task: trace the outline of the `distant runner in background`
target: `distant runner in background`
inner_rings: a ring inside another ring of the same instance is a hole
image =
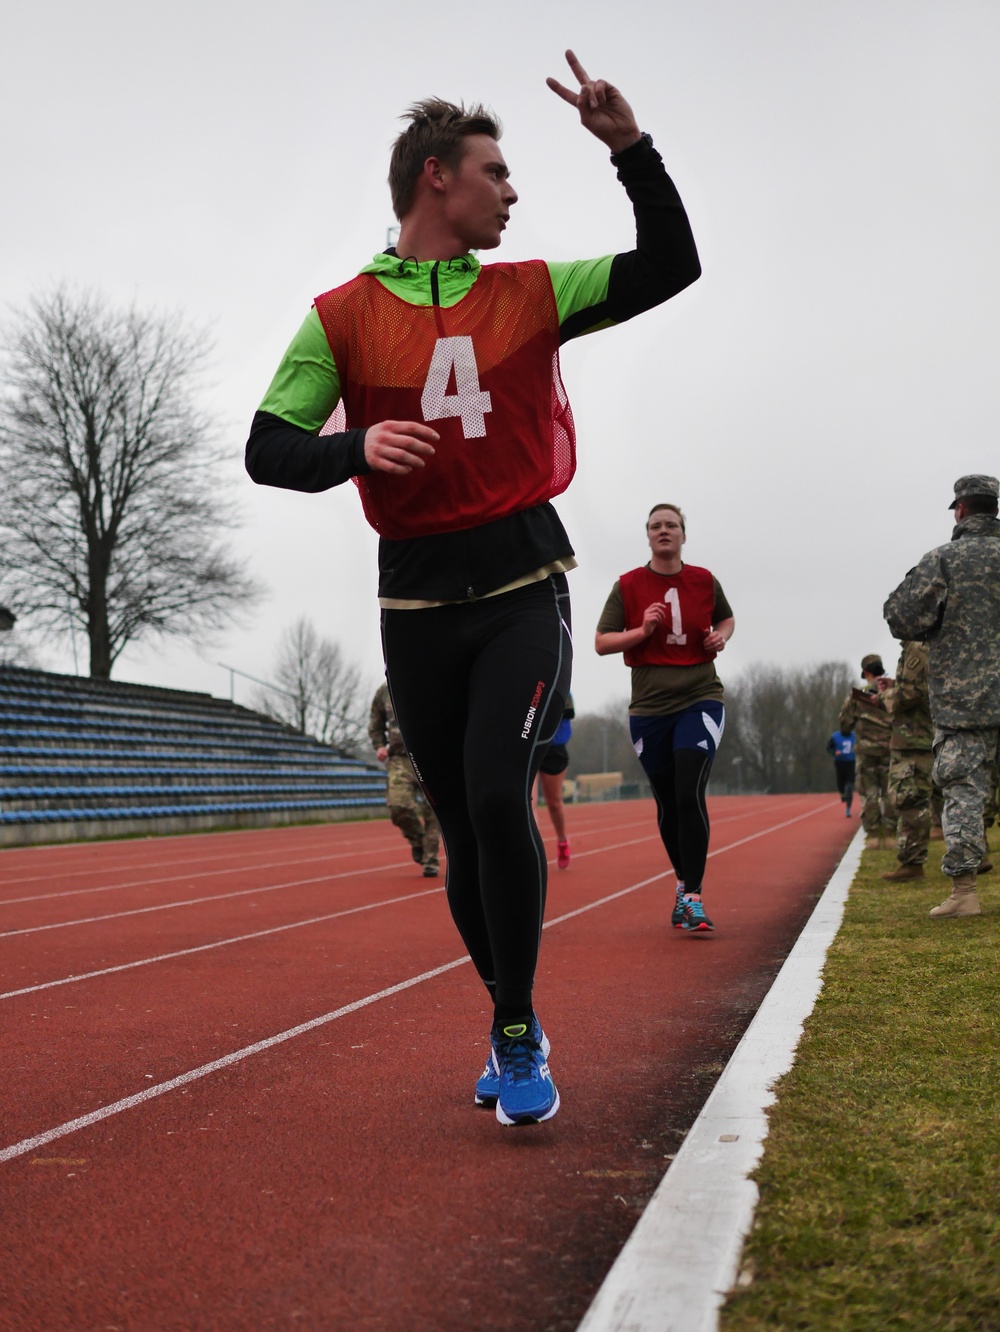
[[[845,817],[850,817],[854,790],[856,764],[855,757],[855,748],[856,738],[853,732],[845,735],[839,730],[833,733],[827,743],[827,752],[833,756],[837,786],[841,801],[845,804]]]
[[[560,870],[568,869],[570,862],[570,846],[566,835],[565,814],[563,800],[563,775],[568,767],[569,759],[567,745],[572,733],[572,719],[575,714],[571,695],[569,695],[562,719],[542,760],[539,772],[539,779],[542,795],[557,837],[557,865]]]
[[[658,504],[650,511],[645,530],[653,558],[645,565],[621,576],[614,586],[598,622],[594,648],[601,655],[622,652],[633,673],[629,723],[634,747],[656,797],[660,835],[678,880],[671,925],[694,933],[715,929],[702,904],[702,885],[709,845],[709,823],[705,795],[711,766],[724,728],[723,686],[716,673],[713,658],[722,651],[735,629],[734,615],[717,580],[707,569],[686,565],[680,555],[687,536],[684,515],[675,504]]]

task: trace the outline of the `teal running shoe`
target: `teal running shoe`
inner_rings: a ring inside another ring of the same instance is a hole
[[[682,928],[689,932],[709,932],[714,930],[714,925],[708,917],[704,910],[703,905],[700,901],[685,898],[682,902],[683,912]]]

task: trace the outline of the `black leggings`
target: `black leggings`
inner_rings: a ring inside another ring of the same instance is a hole
[[[531,1013],[533,983],[545,903],[548,866],[532,808],[532,792],[539,764],[562,718],[570,687],[572,652],[568,587],[561,574],[496,597],[420,610],[385,610],[382,614],[383,649],[392,701],[408,751],[427,798],[438,818],[448,855],[447,894],[452,916],[475,966],[494,999],[497,1020]]]
[[[686,893],[700,893],[708,854],[710,829],[706,803],[706,790],[712,764],[711,756],[699,749],[679,749],[665,756],[667,765],[649,778],[656,800],[660,835],[679,882],[683,882]]]
[[[842,800],[849,799],[849,795],[845,795],[846,788],[850,786],[850,794],[853,794],[855,778],[855,760],[835,760],[835,772],[838,790]]]

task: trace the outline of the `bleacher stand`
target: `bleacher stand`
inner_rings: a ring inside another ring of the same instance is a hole
[[[210,695],[93,679],[0,665],[0,846],[87,839],[383,816],[385,812],[385,774],[379,766],[347,756],[262,714]]]

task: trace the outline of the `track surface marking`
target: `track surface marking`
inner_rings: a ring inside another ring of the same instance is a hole
[[[668,927],[672,882],[649,802],[569,808],[572,869],[552,875],[536,995],[564,1108],[548,1126],[507,1131],[472,1105],[472,1086],[486,1054],[489,1008],[448,917],[443,893],[399,857],[399,832],[380,822],[0,852],[0,1072],[8,1089],[0,1114],[0,1179],[6,1220],[0,1248],[11,1328],[179,1328],[574,1329],[782,961],[854,828],[832,797],[786,796],[711,799],[714,849],[706,882],[706,904],[719,929],[711,938],[692,938]],[[72,911],[89,894],[102,894],[100,913]]]

